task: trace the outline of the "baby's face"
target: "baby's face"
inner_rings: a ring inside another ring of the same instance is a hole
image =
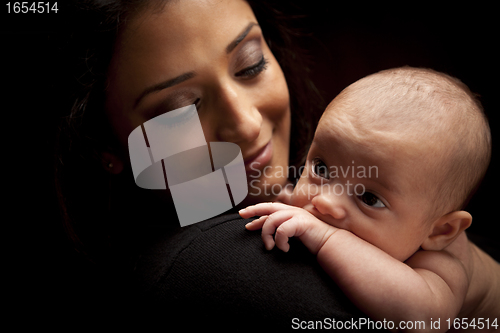
[[[323,221],[336,227],[348,230],[359,237],[376,246],[400,261],[404,261],[418,250],[423,241],[430,233],[426,215],[431,204],[429,193],[425,191],[430,182],[420,166],[426,163],[411,145],[406,145],[400,142],[394,143],[388,138],[382,138],[366,129],[359,129],[356,125],[345,119],[341,120],[332,112],[327,112],[321,119],[308,155],[304,171],[292,195],[292,204],[304,208]]]

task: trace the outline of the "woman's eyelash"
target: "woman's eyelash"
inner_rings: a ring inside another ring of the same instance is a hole
[[[196,106],[197,110],[199,110],[201,102],[200,104],[200,98],[198,98],[191,104],[194,104]]]
[[[169,128],[171,128],[179,126],[185,123],[191,119],[195,112],[191,111],[189,112],[184,112],[179,114],[174,117],[171,117],[167,119],[169,120],[164,120],[160,118],[157,121],[157,123],[164,127]],[[192,104],[194,104],[196,108],[196,111],[198,111],[200,107],[200,98],[198,98],[188,105]],[[165,112],[162,113],[157,115],[151,118],[155,118],[165,113]],[[172,111],[181,108],[179,107],[174,107]],[[182,107],[187,106],[186,104],[180,107]],[[167,113],[170,112],[169,110]]]
[[[260,60],[255,64],[242,70],[238,71],[235,75],[237,77],[248,77],[248,78],[256,76],[262,72],[267,68],[268,61],[263,55]]]

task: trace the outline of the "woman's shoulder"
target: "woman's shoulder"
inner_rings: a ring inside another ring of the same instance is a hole
[[[137,258],[134,271],[144,304],[154,305],[155,310],[164,309],[179,319],[194,316],[206,323],[232,318],[233,325],[250,317],[281,327],[291,328],[293,318],[304,320],[322,320],[326,318],[344,320],[361,315],[335,284],[321,268],[315,259],[300,242],[292,242],[291,250],[286,254],[278,250],[266,251],[261,240],[260,233],[246,230],[244,226],[248,221],[235,214],[219,217],[190,226],[167,232],[162,235],[157,234],[153,245],[145,251]]]
[[[239,226],[238,221],[242,219],[236,214],[231,214],[218,217],[195,224],[181,228],[174,228],[150,227],[146,234],[145,239],[141,242],[149,244],[144,248],[133,258],[134,272],[145,284],[155,284],[159,278],[169,274],[172,265],[178,260],[183,260],[192,252],[201,247],[203,248],[203,252],[215,250],[215,246],[210,246],[207,242],[209,237],[220,237],[230,230],[235,230]]]

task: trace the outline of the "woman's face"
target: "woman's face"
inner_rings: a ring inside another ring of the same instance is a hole
[[[273,199],[281,186],[285,184],[288,164],[290,128],[290,113],[288,89],[282,70],[264,40],[263,34],[249,5],[243,0],[199,1],[169,1],[161,12],[147,9],[132,18],[118,37],[108,73],[106,112],[115,133],[122,147],[126,151],[128,136],[132,130],[151,118],[186,105],[196,104],[206,141],[224,141],[238,144],[242,152],[250,185],[248,198],[241,204],[247,204]]]

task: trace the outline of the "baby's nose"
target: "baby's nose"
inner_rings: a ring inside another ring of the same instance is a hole
[[[323,215],[330,215],[335,219],[340,220],[346,217],[346,211],[341,202],[341,197],[334,194],[329,193],[325,194],[320,194],[316,196],[311,200],[311,204]]]

